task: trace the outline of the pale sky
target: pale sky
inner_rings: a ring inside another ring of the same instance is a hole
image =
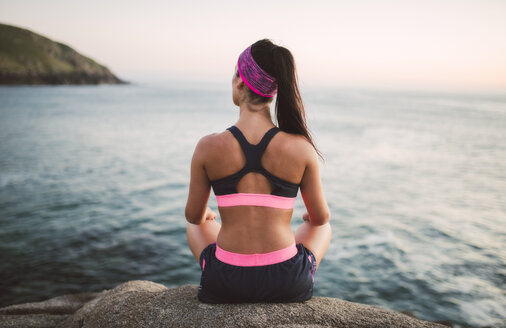
[[[121,78],[129,80],[171,80],[178,79],[229,82],[238,56],[249,45],[262,38],[269,38],[293,51],[299,72],[299,78],[304,85],[323,84],[351,87],[402,87],[506,92],[506,0],[415,1],[293,1],[146,1],[0,0],[0,22],[26,28],[63,43],[107,66]]]

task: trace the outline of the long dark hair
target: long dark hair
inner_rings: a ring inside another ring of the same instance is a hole
[[[251,48],[251,54],[256,63],[265,71],[276,78],[278,83],[278,88],[275,107],[275,112],[279,128],[283,131],[290,133],[303,135],[309,141],[316,151],[319,156],[323,159],[322,153],[319,151],[314,142],[307,126],[304,107],[302,99],[299,90],[294,58],[289,50],[283,47],[275,45],[270,39],[263,39],[254,43]],[[249,92],[249,97],[253,103],[266,103],[272,101],[272,98],[260,96],[247,88]],[[239,77],[239,71],[235,74]]]

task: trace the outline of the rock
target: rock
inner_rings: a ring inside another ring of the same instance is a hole
[[[79,309],[85,304],[90,301],[97,298],[101,293],[84,293],[64,295],[52,298],[41,302],[37,302],[18,304],[0,308],[0,327],[41,328],[52,328]]]
[[[310,300],[302,303],[279,303],[231,304],[207,304],[199,302],[197,298],[197,285],[188,285],[172,288],[153,282],[136,280],[123,283],[113,289],[100,292],[60,296],[43,302],[21,304],[0,308],[0,327],[55,327],[59,328],[132,327],[288,327],[408,327],[412,328],[423,327],[446,327],[436,323],[420,320],[401,313],[383,308],[326,297],[314,297]]]
[[[86,293],[72,294],[55,297],[41,302],[18,304],[0,308],[0,314],[36,314],[40,313],[61,314],[72,314],[86,303],[96,298],[100,293],[94,292],[96,293]]]

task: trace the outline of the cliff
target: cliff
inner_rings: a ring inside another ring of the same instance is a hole
[[[197,299],[197,286],[187,285],[175,288],[169,288],[154,282],[137,280],[123,283],[113,289],[100,292],[65,295],[56,297],[42,302],[19,304],[0,308],[0,327],[78,328],[119,327],[125,328],[134,327],[218,327],[222,328],[235,327],[355,327],[440,328],[447,327],[436,323],[420,320],[388,309],[326,297],[315,297],[303,303],[288,303],[222,304],[214,305],[201,303]]]
[[[41,84],[117,84],[126,83],[117,77],[106,67],[97,63],[93,60],[80,54],[69,46],[51,40],[45,37],[25,29],[0,23],[0,85]]]

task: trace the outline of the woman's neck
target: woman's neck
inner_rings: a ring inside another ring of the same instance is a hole
[[[245,103],[247,104],[241,104],[240,109],[239,118],[235,125],[241,126],[246,128],[250,128],[257,129],[262,127],[267,128],[275,126],[272,120],[270,113],[270,108],[269,104],[256,105],[252,105]]]

